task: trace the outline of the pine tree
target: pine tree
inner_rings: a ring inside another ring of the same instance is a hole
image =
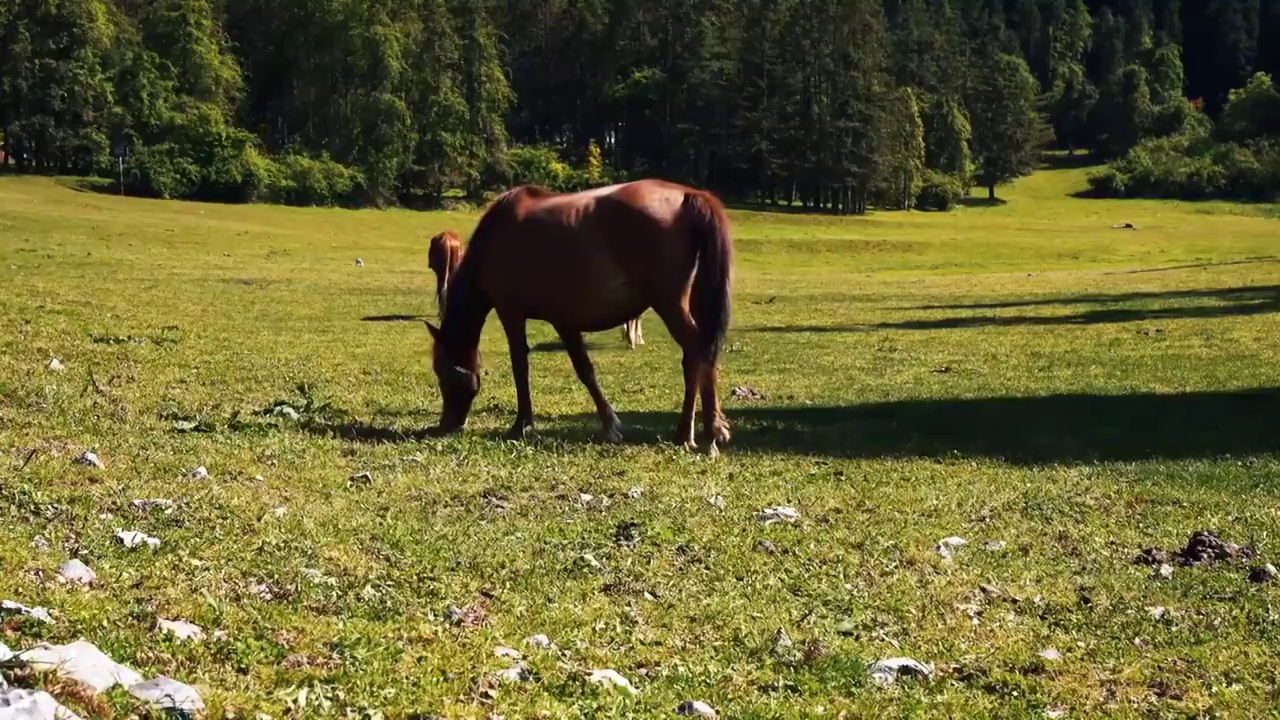
[[[973,168],[971,151],[969,145],[972,134],[971,123],[962,103],[952,96],[943,96],[935,100],[924,117],[924,138],[926,153],[926,167],[957,179],[966,193],[971,186]]]
[[[1037,152],[1036,144],[1039,138],[1039,119],[1036,112],[1037,89],[1036,83],[1025,62],[1016,56],[1001,53],[996,55],[974,80],[967,103],[973,129],[973,147],[977,183],[988,188],[990,199],[996,199],[996,185],[1029,173],[1033,167]]]
[[[458,0],[455,12],[457,17],[460,56],[459,85],[467,110],[465,163],[462,168],[464,185],[472,196],[477,196],[492,179],[505,175],[502,161],[508,141],[505,125],[505,117],[513,99],[500,59],[496,31],[489,17],[484,0]]]

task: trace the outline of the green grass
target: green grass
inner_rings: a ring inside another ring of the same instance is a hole
[[[310,687],[312,704],[296,717],[333,717],[379,707],[387,716],[668,717],[682,699],[705,699],[725,717],[1033,717],[1061,708],[1071,717],[1261,716],[1274,708],[1280,645],[1276,587],[1249,585],[1245,566],[1179,569],[1165,582],[1130,561],[1144,546],[1178,547],[1194,529],[1213,529],[1278,561],[1280,426],[1280,228],[1270,207],[1076,199],[1084,170],[1047,170],[1001,191],[1009,203],[946,214],[886,213],[850,219],[735,211],[738,281],[722,391],[745,384],[766,394],[761,402],[726,401],[736,440],[718,460],[667,446],[681,392],[678,353],[652,313],[645,317],[647,346],[628,352],[619,331],[590,338],[603,387],[630,429],[626,446],[597,446],[590,402],[562,352],[536,352],[531,363],[538,436],[523,445],[500,440],[516,409],[504,342],[496,321],[485,332],[486,382],[467,433],[447,440],[409,440],[407,434],[434,423],[439,404],[421,323],[361,321],[363,317],[434,314],[425,241],[443,227],[470,231],[474,215],[218,206],[124,199],[73,190],[50,179],[0,178],[0,558],[0,597],[54,609],[54,626],[9,621],[2,641],[14,647],[84,637],[145,675],[166,674],[200,687],[215,718],[234,710],[283,716],[297,690]],[[507,665],[492,650],[545,632],[560,649],[525,653],[537,680],[482,693],[484,675]],[[939,665],[934,682],[879,689],[865,679],[865,664],[900,654]],[[101,582],[87,592],[32,578],[78,551]],[[228,637],[185,645],[153,636],[155,618],[185,618]],[[579,680],[591,668],[615,668],[641,689],[635,698],[597,691]],[[281,399],[304,405],[298,386],[308,385],[312,403],[301,424],[255,413]],[[163,538],[155,554],[125,551],[111,541],[120,526]],[[444,611],[486,598],[487,622],[477,629],[452,627]],[[795,505],[799,524],[760,526],[752,514],[771,505]],[[173,514],[132,512],[132,498],[176,498]],[[948,566],[932,548],[950,534],[971,540]],[[94,473],[71,463],[84,448],[96,447],[108,467]],[[784,627],[799,657],[775,656],[770,637]],[[551,329],[533,323],[531,343],[551,343]],[[983,583],[1021,601],[982,599]],[[107,700],[121,718],[132,706],[118,693]],[[579,490],[613,502],[580,508]],[[593,553],[604,569],[578,568],[580,554]],[[1052,646],[1065,658],[1048,664],[1037,653]],[[1009,543],[1002,553],[977,547],[994,538]],[[277,597],[258,598],[254,584],[270,584]],[[1168,607],[1166,620],[1153,620],[1147,606]],[[980,625],[962,606],[980,605]],[[201,464],[211,479],[187,478]],[[45,369],[55,355],[68,370]]]

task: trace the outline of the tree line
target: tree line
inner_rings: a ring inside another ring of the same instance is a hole
[[[114,174],[114,153],[125,153],[125,183],[132,192],[166,197],[295,203],[436,206],[459,194],[474,198],[512,183],[530,181],[566,189],[630,177],[658,176],[706,187],[738,200],[857,214],[869,207],[946,209],[972,186],[989,188],[1028,171],[1044,145],[1122,158],[1140,143],[1176,136],[1221,116],[1232,96],[1256,71],[1280,72],[1280,0],[485,0],[10,0],[0,5],[0,167],[17,172]]]

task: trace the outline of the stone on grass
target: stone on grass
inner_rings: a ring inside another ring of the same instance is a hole
[[[4,643],[0,642],[0,663],[8,660],[14,656],[14,654]]]
[[[133,670],[114,661],[89,642],[81,640],[69,644],[58,646],[42,644],[20,654],[20,659],[35,671],[52,671],[63,677],[83,683],[99,693],[118,684],[127,688],[142,682],[142,677]]]
[[[500,646],[495,648],[494,652],[496,657],[519,660],[522,656],[520,652],[513,648],[502,646]]]
[[[1155,572],[1155,577],[1162,579],[1171,579],[1174,573],[1174,569],[1172,565],[1165,563],[1166,564],[1161,564]]]
[[[491,676],[502,682],[526,682],[532,679],[531,674],[525,666],[517,664],[509,668],[491,673]]]
[[[524,642],[528,646],[540,649],[547,650],[555,649],[555,645],[546,634],[536,634],[525,639]]]
[[[1248,578],[1251,583],[1258,584],[1264,584],[1274,582],[1278,576],[1277,570],[1274,565],[1269,563],[1262,566],[1256,567],[1251,570]]]
[[[927,679],[933,674],[933,668],[910,658],[899,657],[882,660],[870,665],[867,672],[871,680],[877,684],[884,686],[891,685],[903,678],[912,678]]]
[[[189,714],[203,711],[205,706],[197,691],[190,686],[163,676],[148,681],[135,683],[127,687],[129,694],[139,699],[149,702],[166,711]]]
[[[1007,546],[1007,542],[1000,540],[990,540],[983,543],[982,549],[986,551],[992,552],[1004,550]]]
[[[717,712],[706,703],[701,701],[687,700],[679,705],[676,709],[675,714],[679,716],[708,718],[714,719],[719,717]]]
[[[173,620],[159,619],[157,622],[157,631],[161,634],[169,634],[182,641],[198,641],[204,638],[203,630],[198,626],[192,623],[182,620]]]
[[[637,499],[641,497],[643,493],[643,489],[639,487],[632,487],[627,491],[626,496],[630,499]]]
[[[11,600],[0,601],[0,616],[9,615],[19,615],[32,618],[50,624],[54,623],[52,617],[47,609],[43,607],[29,607]]]
[[[105,465],[98,455],[92,451],[86,450],[81,455],[76,458],[75,463],[82,466],[91,467],[98,469],[104,469]]]
[[[584,553],[576,558],[576,562],[579,566],[596,570],[602,570],[603,566],[591,553]]]
[[[144,512],[154,510],[162,510],[167,514],[172,512],[176,505],[175,501],[168,499],[152,498],[154,499],[136,499],[130,502],[130,506],[134,511]]]
[[[205,479],[209,478],[209,471],[203,466],[199,466],[190,472],[189,476],[194,479]]]
[[[5,688],[0,685],[0,720],[79,720],[79,716],[62,706],[47,692],[20,688]]]
[[[373,482],[373,477],[371,472],[365,471],[349,476],[349,481],[355,483],[363,483],[367,484]]]
[[[1160,606],[1150,606],[1146,608],[1148,614],[1155,620],[1163,620],[1167,613],[1167,608]]]
[[[609,688],[615,688],[633,695],[638,693],[638,690],[633,686],[629,680],[614,670],[610,669],[601,669],[589,671],[586,678],[587,682],[596,685]]]
[[[720,495],[715,495],[705,499],[709,504],[718,509],[723,510],[725,507],[725,503],[724,498]]]
[[[360,267],[364,266],[364,261],[360,258],[356,258],[355,262],[356,266]]]
[[[941,540],[935,545],[935,550],[940,557],[946,562],[951,562],[953,557],[953,551],[969,543],[966,539],[955,536],[951,536]]]
[[[115,536],[118,540],[125,548],[132,549],[144,546],[154,550],[158,548],[162,543],[159,539],[135,530],[126,530],[116,529]]]
[[[777,506],[764,509],[756,514],[756,519],[763,524],[768,525],[780,522],[793,523],[800,519],[800,514],[796,509],[788,506]]]
[[[74,558],[68,560],[61,565],[58,570],[58,574],[61,580],[66,583],[83,586],[88,586],[94,584],[97,579],[96,573],[92,570],[80,560]]]
[[[1061,661],[1063,658],[1062,654],[1056,649],[1052,648],[1048,648],[1039,652],[1039,656],[1046,661],[1055,662]]]
[[[50,548],[50,544],[48,540],[42,536],[38,535],[31,540],[30,547],[38,551],[45,551]]]
[[[51,359],[46,368],[51,371],[58,372],[64,371],[66,369],[63,363],[56,357]]]

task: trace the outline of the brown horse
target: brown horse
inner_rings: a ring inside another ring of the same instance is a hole
[[[462,251],[459,237],[455,232],[446,230],[433,237],[430,241],[428,256],[428,265],[435,274],[437,279],[437,288],[436,293],[439,315],[443,318],[448,283],[452,275],[456,270],[461,260]]]
[[[450,433],[463,427],[480,386],[479,336],[490,312],[495,310],[507,336],[519,407],[510,435],[521,438],[534,426],[529,384],[526,321],[533,319],[549,322],[558,332],[579,378],[592,396],[606,441],[621,441],[621,423],[598,385],[581,333],[611,330],[653,308],[683,350],[684,400],[675,435],[677,444],[694,447],[694,407],[701,396],[704,429],[715,444],[728,442],[730,435],[717,392],[718,355],[729,324],[732,250],[727,217],[720,202],[709,193],[658,180],[646,180],[570,194],[557,194],[535,186],[520,186],[499,197],[483,215],[460,262],[448,283],[442,327],[426,323],[434,339],[433,364],[444,400],[439,430]]]

